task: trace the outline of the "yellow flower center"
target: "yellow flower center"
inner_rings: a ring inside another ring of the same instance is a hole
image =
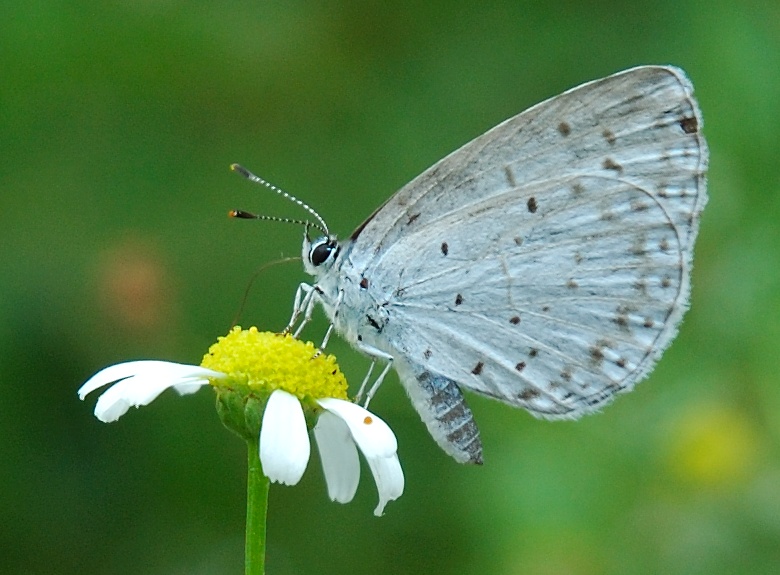
[[[300,399],[330,397],[347,400],[347,383],[333,355],[317,354],[317,350],[311,342],[303,342],[291,336],[259,331],[254,326],[245,331],[236,325],[226,336],[219,337],[217,343],[213,344],[201,362],[201,366],[226,374],[228,379],[212,380],[212,385],[219,387],[246,387],[250,390],[267,394],[277,389],[281,389],[295,395]]]

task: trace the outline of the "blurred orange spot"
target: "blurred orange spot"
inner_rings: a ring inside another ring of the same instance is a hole
[[[364,419],[364,424],[368,425],[372,423],[373,421],[373,420],[370,416],[366,416]]]
[[[106,250],[99,259],[98,278],[98,289],[103,311],[116,327],[136,331],[151,331],[157,329],[170,318],[172,294],[169,277],[164,263],[159,253],[145,241],[137,239],[126,239],[119,244]]]

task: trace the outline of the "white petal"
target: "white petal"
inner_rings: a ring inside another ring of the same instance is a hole
[[[397,450],[397,441],[390,427],[381,419],[367,410],[351,402],[333,398],[325,398],[317,401],[323,408],[340,417],[348,426],[355,442],[367,458],[380,457],[388,457],[395,454]]]
[[[404,477],[398,457],[394,454],[393,456],[381,458],[366,458],[376,483],[379,496],[379,503],[373,513],[377,516],[381,516],[387,503],[398,498],[402,495],[404,488]]]
[[[380,501],[374,512],[377,516],[381,515],[387,503],[400,497],[404,488],[404,477],[397,454],[397,441],[392,431],[386,423],[374,414],[357,405],[347,401],[331,398],[317,400],[322,407],[341,418],[348,427],[355,442],[366,458],[377,486]]]
[[[360,474],[360,466],[358,452],[348,427],[343,420],[328,411],[324,411],[320,416],[314,428],[314,435],[317,442],[329,496],[332,500],[341,503],[346,503],[352,500],[358,487]]]
[[[260,434],[259,454],[264,473],[273,482],[277,482],[287,485],[294,485],[299,482],[306,468],[310,454],[310,445],[304,413],[298,398],[282,390],[276,390],[270,396],[264,412]]]
[[[196,366],[160,361],[134,361],[111,366],[100,371],[87,381],[77,392],[82,401],[87,394],[109,383],[116,382],[100,396],[95,408],[95,416],[103,422],[115,421],[132,406],[147,405],[168,387],[175,387],[179,393],[185,392],[190,393],[207,384],[209,377],[224,377],[224,374]]]

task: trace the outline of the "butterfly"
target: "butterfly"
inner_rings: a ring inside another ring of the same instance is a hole
[[[597,410],[645,378],[674,338],[689,302],[693,246],[705,201],[708,153],[693,87],[682,70],[668,66],[641,66],[575,87],[510,118],[434,164],[392,196],[343,241],[331,234],[322,218],[302,201],[291,198],[315,216],[324,235],[312,241],[306,231],[302,248],[304,268],[315,280],[298,288],[290,329],[298,322],[298,334],[320,303],[331,323],[322,346],[334,330],[373,361],[359,394],[363,394],[376,360],[386,364],[365,398],[369,401],[392,365],[435,442],[458,462],[481,463],[483,449],[478,428],[462,390],[491,397],[545,419],[573,419]],[[236,164],[238,172],[287,195]]]

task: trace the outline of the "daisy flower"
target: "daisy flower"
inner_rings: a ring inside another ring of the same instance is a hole
[[[77,392],[82,400],[91,392],[111,384],[98,398],[94,413],[99,420],[106,422],[116,421],[132,407],[148,405],[169,387],[184,396],[210,384],[217,393],[217,410],[225,425],[256,447],[263,473],[270,481],[292,486],[299,482],[307,466],[311,451],[307,421],[314,421],[313,434],[319,450],[328,492],[332,500],[342,503],[351,502],[356,492],[360,477],[359,449],[366,460],[377,485],[379,502],[374,512],[379,517],[388,502],[397,499],[403,492],[404,478],[397,454],[397,440],[387,424],[371,412],[347,400],[347,383],[333,356],[318,353],[313,344],[302,342],[290,336],[237,327],[210,347],[200,366],[161,361],[132,361],[107,367],[90,378]]]

